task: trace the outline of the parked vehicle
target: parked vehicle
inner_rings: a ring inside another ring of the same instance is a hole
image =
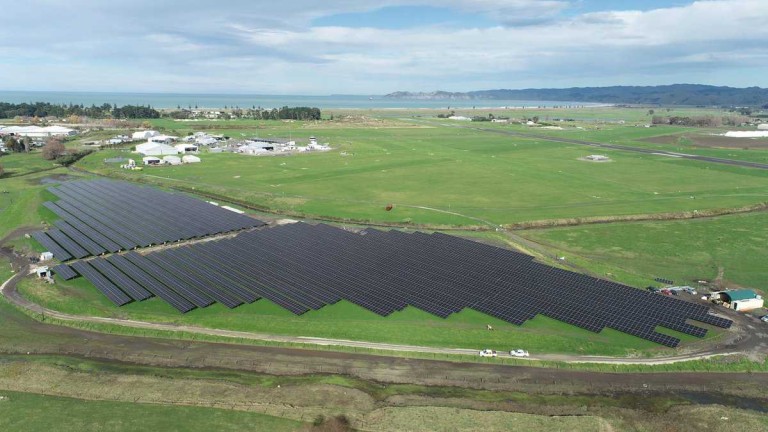
[[[762,320],[760,321],[767,322],[768,324],[768,315],[766,315],[760,318]]]
[[[517,350],[511,350],[509,354],[514,357],[529,357],[529,352],[525,350],[519,349],[515,349]]]
[[[486,349],[479,351],[479,355],[482,357],[497,357],[497,352],[494,350]]]

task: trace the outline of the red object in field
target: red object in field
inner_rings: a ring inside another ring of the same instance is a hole
[[[392,203],[388,204],[385,208],[386,211],[391,211],[393,208],[394,207]]]

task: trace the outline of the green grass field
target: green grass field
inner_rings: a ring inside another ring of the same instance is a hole
[[[672,279],[680,283],[693,283],[699,280],[713,281],[717,276],[719,267],[723,269],[724,280],[734,285],[750,287],[763,291],[768,280],[768,269],[764,264],[768,258],[768,250],[765,246],[768,241],[768,214],[760,212],[750,214],[726,216],[716,218],[680,221],[636,223],[622,223],[541,230],[521,231],[520,235],[551,245],[565,255],[573,254],[585,257],[594,262],[617,267],[638,275],[653,275]]]
[[[25,155],[27,160],[21,159],[17,162],[19,175],[0,179],[0,239],[15,229],[22,226],[41,226],[41,222],[45,221],[50,223],[56,218],[48,209],[41,207],[42,202],[51,199],[51,194],[44,189],[52,185],[47,181],[53,176],[69,174],[65,168],[59,168],[39,172],[34,169],[39,156]],[[31,162],[30,166],[22,164],[27,161]]]
[[[153,120],[153,126],[180,136],[198,129],[238,137],[292,137],[301,142],[312,134],[336,147],[333,152],[269,157],[202,153],[202,164],[126,171],[103,161],[112,156],[132,157],[126,150],[104,150],[78,162],[83,169],[126,179],[208,193],[284,213],[349,220],[458,227],[485,226],[530,221],[601,216],[606,217],[742,207],[768,201],[767,172],[617,151],[600,151],[613,159],[608,163],[589,163],[578,159],[593,152],[589,147],[513,137],[458,127],[429,113],[418,119],[412,113],[381,111],[355,119],[318,122],[233,121],[229,122]],[[229,311],[220,305],[181,315],[158,299],[116,308],[87,283],[76,281],[49,286],[30,281],[21,286],[26,296],[53,309],[76,314],[122,317],[255,332],[448,347],[509,349],[523,347],[532,351],[623,355],[637,350],[660,352],[655,344],[610,330],[597,335],[540,316],[519,328],[467,309],[445,321],[410,307],[385,319],[346,302],[298,317],[264,300]],[[713,279],[721,266],[729,283],[757,286],[765,276],[761,266],[766,254],[760,248],[767,220],[750,213],[743,218],[755,228],[742,233],[738,221],[726,227],[702,220],[578,227],[561,230],[523,231],[522,235],[543,243],[552,256],[566,255],[572,263],[618,281],[643,286],[656,275],[681,280]],[[590,108],[582,110],[554,110],[546,117],[575,117],[585,130],[539,130],[535,133],[633,145],[650,145],[648,138],[694,131],[690,128],[635,126],[648,120],[646,110]],[[41,182],[47,174],[71,172],[61,169],[35,174],[45,165],[39,155],[14,155],[7,160],[15,173],[1,183],[9,193],[1,196],[0,234],[18,226],[53,222],[55,216],[38,204],[53,197]],[[532,132],[526,126],[483,123],[482,127]],[[35,242],[19,239],[12,244],[19,249],[38,250]],[[674,115],[700,115],[704,110],[688,110]],[[498,331],[486,332],[485,324],[492,324]],[[383,208],[393,202],[392,212]]]
[[[101,152],[79,161],[79,166],[92,171],[164,185],[191,188],[288,213],[363,221],[462,226],[501,224],[547,219],[644,214],[738,207],[768,200],[765,184],[768,173],[738,168],[728,169],[652,155],[642,155],[616,151],[602,151],[614,160],[608,163],[590,163],[578,159],[595,151],[581,146],[502,136],[490,133],[450,127],[418,128],[385,128],[305,129],[304,135],[316,135],[338,149],[329,153],[271,157],[256,157],[234,154],[202,154],[202,164],[148,169],[138,172],[120,170],[116,164],[104,164],[103,158],[125,153]],[[394,210],[386,212],[384,206],[394,203]],[[273,133],[282,131],[281,123]]]
[[[80,315],[113,317],[191,325],[203,327],[295,336],[307,336],[426,346],[477,349],[488,347],[499,350],[509,350],[522,347],[536,353],[569,353],[603,355],[625,355],[641,350],[651,353],[664,353],[669,351],[651,342],[608,328],[597,334],[540,315],[521,326],[516,326],[469,309],[442,319],[410,306],[385,318],[345,301],[297,316],[265,299],[230,310],[218,303],[183,315],[161,300],[153,299],[116,308],[86,280],[79,278],[71,281],[60,281],[54,286],[27,279],[19,288],[25,297],[58,311]],[[662,332],[676,336],[687,342],[700,339],[661,328]],[[494,326],[494,331],[487,331],[486,324]],[[718,332],[710,332],[709,337],[716,336]]]
[[[0,428],[9,431],[41,431],[45,430],[66,432],[103,431],[196,431],[207,432],[212,430],[225,431],[259,430],[282,431],[291,431],[300,429],[303,423],[256,413],[199,407],[192,407],[105,401],[94,401],[0,390]]]

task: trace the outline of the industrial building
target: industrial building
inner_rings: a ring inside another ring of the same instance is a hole
[[[755,293],[755,291],[747,289],[743,289],[739,290],[730,290],[715,292],[711,294],[711,300],[722,303],[729,308],[740,311],[747,311],[761,308],[764,304],[764,301],[761,296]]]
[[[0,135],[26,136],[32,138],[44,138],[56,136],[73,136],[77,134],[77,131],[73,129],[60,126],[49,126],[45,127],[35,126],[0,126]]]
[[[147,130],[143,131],[138,131],[133,133],[132,136],[132,140],[134,141],[145,140],[149,140],[151,137],[160,135],[159,132],[152,130]]]
[[[177,155],[179,152],[177,148],[166,144],[151,142],[145,142],[147,143],[140,144],[136,146],[136,152],[143,154],[146,156],[154,156],[173,155]]]

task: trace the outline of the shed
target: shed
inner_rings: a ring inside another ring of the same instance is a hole
[[[146,130],[142,131],[138,131],[133,133],[132,136],[132,140],[136,141],[137,140],[147,140],[151,137],[159,135],[160,134],[156,131],[152,130]]]
[[[192,155],[185,155],[183,156],[182,157],[182,162],[185,163],[197,163],[201,162],[201,159],[199,157]]]
[[[735,310],[743,311],[755,309],[762,307],[764,303],[764,300],[752,290],[746,289],[740,290],[728,290],[715,293],[721,301],[730,305],[729,307]]]
[[[739,300],[731,302],[731,308],[738,311],[747,311],[762,308],[764,304],[764,300],[761,298],[753,298],[751,299]]]
[[[174,147],[166,144],[150,142],[146,142],[148,143],[143,143],[136,146],[136,151],[143,154],[147,156],[178,155],[178,150]]]
[[[47,278],[51,276],[51,274],[49,270],[49,267],[45,266],[40,266],[42,267],[37,267],[33,270],[37,277],[40,278]]]
[[[154,135],[156,136],[149,137],[148,140],[150,142],[161,143],[166,144],[170,144],[176,141],[178,138],[177,136],[165,135]]]
[[[53,254],[50,252],[49,251],[45,251],[40,254],[40,261],[45,261],[53,259]]]
[[[159,158],[152,156],[147,156],[142,159],[145,166],[146,165],[158,165],[162,162]]]
[[[170,155],[168,156],[164,156],[163,159],[164,162],[171,165],[179,165],[183,162],[180,160],[182,159],[177,156]]]
[[[181,153],[197,153],[198,151],[198,146],[193,144],[178,144],[174,147]]]

